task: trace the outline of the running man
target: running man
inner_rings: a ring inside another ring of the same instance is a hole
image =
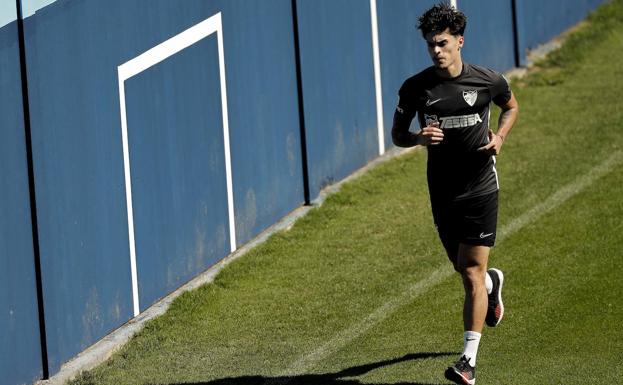
[[[457,362],[445,371],[445,377],[458,384],[474,384],[477,351],[484,323],[491,327],[497,326],[505,313],[501,295],[504,277],[500,269],[487,269],[490,248],[494,245],[496,234],[499,184],[494,161],[518,116],[518,104],[505,78],[495,71],[463,62],[461,55],[466,24],[466,15],[449,5],[441,3],[431,8],[420,17],[418,26],[426,42],[433,65],[405,81],[399,91],[399,101],[394,117],[392,136],[394,144],[401,147],[426,146],[428,151],[427,179],[434,221],[441,241],[454,268],[461,275],[465,293],[463,312],[464,333],[463,350]],[[496,133],[489,129],[489,110],[491,101],[500,107],[501,112]],[[421,129],[417,134],[409,131],[410,123],[417,113]]]

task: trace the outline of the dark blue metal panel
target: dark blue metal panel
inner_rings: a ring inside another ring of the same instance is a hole
[[[393,117],[398,98],[398,91],[403,82],[409,77],[422,70],[432,64],[426,48],[426,43],[417,27],[418,19],[425,11],[437,2],[433,0],[423,1],[399,0],[379,0],[377,6],[382,82],[383,108],[385,135],[385,144],[387,148],[392,145],[391,132]]]
[[[526,63],[526,52],[530,49],[534,48],[540,44],[544,43],[580,21],[592,10],[593,10],[604,1],[602,0],[563,0],[551,1],[529,0],[516,0],[516,7],[518,27],[518,41],[521,65]]]
[[[229,238],[225,165],[217,40],[216,35],[212,35],[131,78],[125,82],[126,102],[132,176],[133,202],[139,291],[142,310],[175,289],[229,253]]]
[[[354,0],[305,0],[297,2],[302,82],[309,172],[310,195],[312,200],[324,186],[340,180],[378,155],[378,136],[377,129],[370,10],[369,2]]]
[[[225,0],[219,3],[223,8],[223,18],[230,131],[232,154],[233,184],[236,220],[236,237],[240,246],[304,202],[301,150],[291,0],[254,1],[242,0]]]
[[[1,14],[3,22],[13,20],[7,24],[0,26],[0,342],[0,383],[10,385],[30,383],[41,378],[42,370],[32,234],[27,163],[23,114],[19,52],[15,5],[15,0],[0,0],[6,4],[2,4],[2,10],[12,9],[12,15]]]
[[[34,156],[50,369],[53,374],[65,361],[132,317],[132,294],[117,72],[118,66],[218,12],[222,12],[228,96],[234,199],[239,245],[303,202],[303,188],[290,1],[276,0],[253,4],[246,1],[183,1],[66,0],[52,3],[25,20],[31,101]],[[214,104],[216,61],[214,39],[207,39],[143,74],[127,81],[128,128],[135,189],[133,199],[140,297],[142,309],[229,252],[229,233],[224,221],[223,146],[219,104]],[[192,75],[202,63],[208,66],[197,79]]]
[[[458,1],[458,8],[467,15],[468,20],[465,35],[465,43],[462,53],[464,60],[471,63],[485,66],[498,71],[509,70],[515,66],[515,55],[513,23],[512,0],[482,0],[477,2],[471,1]]]
[[[120,21],[110,9],[89,8],[86,1],[63,1],[51,4],[25,20],[31,120],[40,242],[40,249],[50,372],[56,372],[62,363],[132,317],[131,282],[130,277],[127,220],[126,213],[116,68],[120,60],[110,54],[114,41],[123,41],[122,30],[107,31],[102,25],[119,25]]]

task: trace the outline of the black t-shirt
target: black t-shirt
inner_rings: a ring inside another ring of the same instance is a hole
[[[395,129],[405,131],[409,129],[409,124],[417,113],[420,127],[425,127],[429,121],[438,121],[444,133],[444,140],[438,145],[428,146],[428,163],[427,172],[430,194],[437,198],[458,200],[498,191],[497,172],[495,168],[495,157],[478,152],[478,148],[488,143],[490,105],[492,101],[499,106],[505,104],[511,99],[511,91],[507,81],[501,74],[486,68],[464,63],[461,75],[448,79],[437,75],[434,67],[430,67],[408,79],[404,82],[399,92],[400,99],[396,111],[397,121],[403,124],[395,124]]]

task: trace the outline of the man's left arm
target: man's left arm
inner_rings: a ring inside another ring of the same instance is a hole
[[[504,104],[498,106],[502,109],[498,121],[498,128],[496,133],[490,130],[489,135],[490,142],[486,145],[478,149],[478,151],[486,152],[489,155],[498,155],[504,142],[511,130],[517,119],[519,111],[519,105],[513,93],[511,91],[511,98]]]

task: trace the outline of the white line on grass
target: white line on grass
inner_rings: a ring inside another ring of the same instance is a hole
[[[550,196],[548,199],[537,205],[520,216],[515,218],[498,232],[498,239],[502,239],[507,237],[530,223],[535,221],[546,213],[554,209],[578,193],[590,186],[598,179],[606,175],[615,167],[623,162],[623,151],[616,151],[608,158],[603,162],[592,169],[587,173],[579,177],[571,183],[563,187]]]
[[[411,302],[420,295],[452,275],[454,271],[450,265],[446,264],[424,279],[413,284],[398,296],[391,299],[360,321],[339,333],[320,347],[302,357],[296,361],[278,377],[267,383],[270,384],[284,384],[290,381],[287,377],[304,374],[314,367],[316,363],[338,351],[350,342],[366,333],[374,326],[386,319],[403,306]],[[623,162],[623,152],[617,151],[606,160],[572,182],[561,188],[544,201],[513,220],[499,230],[497,238],[498,243],[502,241],[529,224],[534,222],[544,215],[550,212],[572,197],[588,187]]]

